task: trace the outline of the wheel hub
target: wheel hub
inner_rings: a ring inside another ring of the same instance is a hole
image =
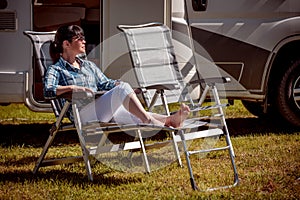
[[[293,89],[293,96],[295,103],[300,110],[300,75],[295,82]]]

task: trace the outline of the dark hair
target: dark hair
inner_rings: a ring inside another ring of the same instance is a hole
[[[63,52],[62,45],[65,40],[72,42],[72,38],[75,36],[84,36],[84,32],[82,28],[80,26],[76,25],[65,25],[60,27],[59,27],[56,32],[54,41],[51,42],[50,47],[50,53],[53,63],[55,63],[59,60],[60,56],[61,53]]]

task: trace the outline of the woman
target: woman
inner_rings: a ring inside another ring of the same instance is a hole
[[[134,91],[129,84],[120,81],[107,78],[93,62],[81,59],[77,55],[85,53],[85,46],[86,42],[82,28],[76,25],[63,26],[58,29],[55,38],[50,47],[50,51],[54,64],[48,67],[45,75],[44,84],[44,94],[46,98],[54,98],[67,92],[78,92],[83,91],[92,93],[103,90],[108,91],[93,102],[86,105],[80,110],[80,116],[83,122],[91,120],[98,120],[104,122],[114,121],[118,123],[150,123],[163,126],[171,126],[176,128],[181,126],[183,121],[188,117],[190,111],[188,106],[182,104],[180,110],[174,114],[170,116],[161,115],[148,112],[143,108]],[[69,115],[72,121],[72,114],[69,110]]]

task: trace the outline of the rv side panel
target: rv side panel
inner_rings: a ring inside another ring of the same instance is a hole
[[[15,0],[11,1],[8,1],[8,4],[6,8],[0,10],[0,15],[2,20],[5,20],[1,26],[0,33],[0,50],[1,54],[0,71],[0,103],[23,102],[25,97],[24,92],[25,73],[30,70],[31,62],[31,49],[30,42],[24,37],[23,32],[25,30],[29,30],[31,26],[31,0]],[[11,26],[4,27],[3,24],[7,24]]]

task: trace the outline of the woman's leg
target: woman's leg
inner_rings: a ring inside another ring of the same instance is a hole
[[[133,90],[129,84],[122,82],[122,83],[104,94],[93,102],[84,107],[81,111],[81,118],[86,121],[89,121],[98,119],[99,121],[106,122],[110,121],[115,115],[119,113],[123,114],[127,111],[138,118],[144,123],[149,123],[155,120],[146,112]],[[125,117],[119,117],[124,118]]]
[[[144,123],[150,123],[162,126],[166,125],[170,126],[177,127],[181,126],[183,121],[186,119],[189,113],[189,107],[183,104],[178,112],[173,115],[169,116],[161,115],[147,112],[144,108],[134,92],[132,92],[128,94],[124,100],[123,105],[126,110],[138,118]],[[125,90],[130,91],[132,90],[130,85],[126,83],[124,86]],[[130,87],[129,89],[126,87]]]
[[[163,115],[155,113],[148,112],[146,113],[150,116],[151,120],[150,122],[143,122],[145,123],[149,123],[161,126],[167,126],[176,128],[181,127],[184,120],[188,117],[189,113],[190,112],[189,107],[184,104],[182,104],[180,110],[178,111],[174,114],[170,116]],[[142,123],[142,120],[141,120],[137,117],[131,113],[123,106],[121,106],[114,114],[113,120],[117,123],[122,124],[135,124]]]
[[[144,108],[131,87],[128,83],[121,83],[121,84],[109,92],[111,94],[105,96],[104,101],[112,101],[111,108],[110,120],[116,113],[117,115],[116,111],[119,111],[119,113],[125,113],[122,111],[123,107],[130,113],[135,116],[139,119],[144,123],[150,123],[162,126],[167,125],[165,126],[180,127],[184,120],[188,117],[190,110],[188,106],[182,103],[180,110],[173,115],[169,116],[161,115],[156,114],[147,112]],[[109,108],[109,105],[105,105],[105,109]]]
[[[177,128],[182,126],[183,121],[188,117],[190,112],[190,108],[186,105],[185,104],[181,104],[180,110],[173,114],[169,116],[154,113],[150,113],[152,117],[159,121],[163,122],[165,126]]]
[[[144,123],[150,123],[151,121],[151,117],[147,111],[144,108],[137,97],[135,93],[130,93],[125,99],[123,104],[126,109],[127,110],[131,113],[137,117]]]
[[[93,107],[99,121],[106,122],[110,121],[113,117],[118,118],[116,114],[120,113],[124,114],[124,108],[130,113],[140,119],[144,123],[150,123],[163,126],[164,125],[175,127],[181,126],[183,121],[186,119],[189,113],[189,108],[183,104],[178,112],[173,115],[169,116],[160,115],[152,113],[147,112],[143,107],[136,95],[128,83],[122,83],[109,91],[99,98],[90,104],[86,106],[87,109],[82,109],[82,115],[85,116],[90,115],[93,111]]]
[[[125,105],[126,99],[133,94],[134,94],[134,92],[130,85],[127,83],[122,82],[120,84],[104,94],[100,98],[96,99],[96,106],[98,119],[101,121],[107,122],[111,120],[115,114],[117,110],[124,106],[127,110],[129,110],[123,105]]]

